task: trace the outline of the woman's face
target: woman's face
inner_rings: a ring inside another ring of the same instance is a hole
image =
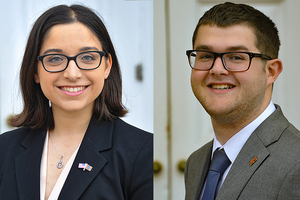
[[[97,69],[89,70],[83,70],[79,69],[73,60],[70,61],[67,68],[63,71],[54,73],[48,72],[43,68],[42,62],[38,62],[37,74],[35,76],[35,81],[40,84],[42,90],[45,96],[51,101],[53,112],[61,111],[64,112],[85,112],[92,113],[95,99],[99,96],[103,88],[104,82],[109,75],[112,63],[110,54],[107,58],[102,56],[101,64]],[[96,35],[80,22],[66,24],[53,26],[45,37],[39,55],[54,54],[63,54],[71,57],[83,52],[90,51],[103,51],[102,46]],[[89,59],[89,57],[85,57],[82,59]]]

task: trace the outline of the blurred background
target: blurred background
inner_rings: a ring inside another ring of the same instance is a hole
[[[110,35],[119,59],[123,80],[123,103],[129,110],[129,114],[123,119],[131,124],[147,131],[153,132],[153,1],[101,0],[17,0],[0,0],[1,4],[0,11],[0,87],[0,133],[11,129],[6,122],[8,116],[19,113],[22,108],[22,99],[19,87],[19,71],[25,47],[29,33],[35,20],[45,11],[51,7],[60,4],[64,4],[68,5],[75,4],[81,4],[91,8],[102,18]]]
[[[193,95],[190,83],[190,76],[191,70],[188,63],[185,51],[192,48],[192,35],[199,19],[204,13],[214,5],[226,1],[214,0],[163,0],[154,2],[154,116],[155,148],[154,164],[155,172],[154,178],[155,182],[155,200],[180,200],[184,199],[185,192],[184,183],[184,177],[183,173],[185,161],[191,153],[213,138],[213,132],[210,119],[200,104]],[[299,79],[300,69],[299,65],[300,25],[300,11],[300,0],[227,0],[234,2],[247,3],[262,11],[274,21],[277,25],[282,43],[280,51],[279,57],[283,62],[284,69],[279,78],[275,83],[273,95],[273,102],[280,105],[286,117],[299,129],[300,127],[300,92],[297,87]]]

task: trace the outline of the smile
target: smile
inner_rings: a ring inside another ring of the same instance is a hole
[[[230,89],[236,87],[233,85],[226,85],[228,84],[220,85],[213,84],[208,86],[210,87],[210,88],[219,90],[223,90]]]
[[[79,87],[60,87],[60,89],[62,89],[64,91],[74,93],[79,92],[85,89],[86,87],[87,86],[83,86]]]

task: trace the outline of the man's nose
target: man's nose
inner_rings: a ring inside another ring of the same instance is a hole
[[[227,75],[229,73],[228,70],[227,71],[224,65],[220,56],[218,56],[215,60],[211,69],[210,70],[210,74],[217,75]]]

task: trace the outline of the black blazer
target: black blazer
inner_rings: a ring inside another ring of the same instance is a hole
[[[153,135],[132,126],[119,119],[112,121],[101,121],[97,123],[93,116],[64,185],[59,196],[59,200],[74,200],[78,199],[85,200],[153,200]],[[20,128],[0,135],[0,200],[40,200],[40,169],[43,147],[47,130],[33,130],[25,128]],[[78,163],[87,163],[93,167],[91,171],[79,169]]]

